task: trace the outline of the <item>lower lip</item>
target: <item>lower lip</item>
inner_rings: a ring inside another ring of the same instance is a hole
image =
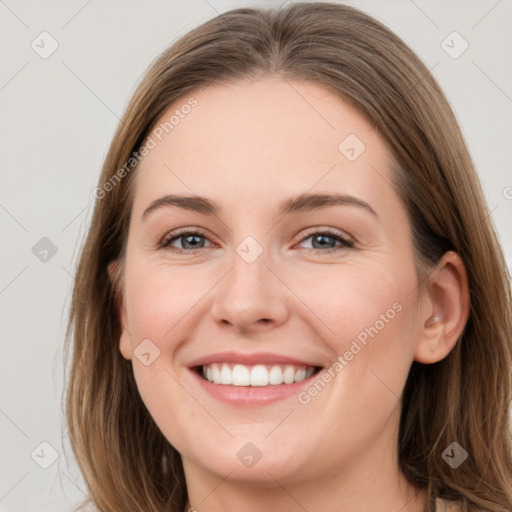
[[[318,376],[318,372],[300,382],[291,384],[272,385],[264,386],[239,386],[216,384],[210,382],[202,377],[194,370],[190,370],[193,375],[205,391],[213,397],[220,400],[234,405],[245,406],[257,406],[288,398],[292,396],[297,396],[301,389],[308,386]]]

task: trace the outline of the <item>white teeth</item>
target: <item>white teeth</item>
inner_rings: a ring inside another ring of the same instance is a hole
[[[248,368],[242,365],[236,364],[232,371],[232,384],[236,386],[250,386],[250,373]]]
[[[299,382],[305,379],[306,375],[306,370],[304,369],[299,369],[295,374],[295,382]]]
[[[232,374],[231,370],[227,364],[223,364],[222,367],[220,378],[222,384],[228,384],[226,385],[232,384]]]
[[[295,382],[295,370],[293,366],[287,365],[289,366],[286,366],[284,371],[283,374],[283,380],[285,384],[290,384],[294,382]]]
[[[202,366],[202,374],[205,379],[215,384],[242,386],[250,386],[261,387],[271,385],[291,384],[295,382],[300,382],[312,376],[315,370],[313,366],[275,365],[265,365],[261,364],[250,366],[239,364],[217,363]]]
[[[212,371],[213,381],[215,384],[220,384],[221,382],[221,375],[218,365],[214,364],[212,367]]]
[[[257,365],[252,368],[251,373],[250,382],[251,386],[267,386],[269,382],[269,373],[263,365]]]
[[[283,380],[283,373],[280,367],[278,366],[273,366],[270,371],[269,374],[269,384],[273,385],[277,385],[282,384]]]

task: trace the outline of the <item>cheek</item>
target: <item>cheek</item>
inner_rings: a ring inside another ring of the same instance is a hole
[[[178,338],[177,334],[183,330],[187,317],[193,313],[194,308],[212,285],[209,281],[213,282],[210,276],[201,274],[191,269],[185,269],[156,267],[152,268],[146,264],[141,264],[138,269],[134,267],[126,286],[128,314],[132,337],[135,342],[146,338],[154,339],[157,344],[169,343]]]
[[[200,271],[196,268],[172,266],[168,264],[152,265],[146,261],[134,259],[126,266],[126,291],[127,309],[131,347],[135,354],[132,358],[134,374],[141,397],[153,416],[176,428],[179,424],[187,424],[197,406],[177,380],[181,378],[182,369],[177,358],[180,348],[190,340],[198,321],[198,311],[205,312],[201,309],[205,296],[219,278],[211,271]],[[150,364],[146,366],[138,359],[137,354],[150,352]],[[177,416],[169,419],[169,407],[170,403]],[[145,347],[143,351],[137,347]]]
[[[181,344],[185,343],[193,330],[194,307],[205,293],[204,284],[188,270],[158,266],[152,267],[146,263],[133,261],[132,265],[127,264],[126,298],[131,343],[134,354],[132,360],[134,375],[140,395],[149,412],[164,434],[177,447],[182,448],[185,440],[195,436],[194,427],[198,424],[194,417],[198,415],[197,405],[183,386],[179,383],[180,375],[177,371],[176,354]],[[144,352],[150,352],[150,363],[146,366],[136,354],[143,353],[137,347],[145,345]]]
[[[379,332],[400,326],[406,315],[402,313],[412,307],[413,292],[416,279],[413,265],[404,264],[390,267],[388,263],[377,262],[372,265],[352,263],[344,265],[332,265],[320,271],[316,268],[302,269],[294,275],[287,276],[288,281],[294,283],[294,293],[316,317],[316,325],[323,324],[322,332],[336,345],[342,348],[346,342],[369,330],[374,333],[374,326]],[[364,333],[360,338],[364,340]]]
[[[315,323],[324,343],[329,346],[332,364],[339,363],[333,369],[341,393],[347,393],[347,398],[354,393],[373,401],[383,394],[389,393],[386,387],[399,397],[413,358],[415,333],[414,329],[415,293],[416,276],[413,263],[403,261],[390,266],[388,260],[385,270],[381,264],[363,266],[355,264],[328,268],[322,272],[304,271],[297,274],[295,282],[294,291],[311,312],[310,321]]]

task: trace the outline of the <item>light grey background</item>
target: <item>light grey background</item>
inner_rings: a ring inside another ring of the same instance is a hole
[[[90,219],[93,203],[92,193],[117,122],[147,65],[169,44],[195,26],[224,11],[241,6],[269,6],[283,3],[275,1],[236,2],[227,0],[161,1],[95,0],[49,1],[0,0],[1,67],[0,71],[1,133],[1,164],[0,213],[2,260],[0,267],[1,347],[0,436],[0,510],[4,512],[66,511],[84,495],[85,488],[74,461],[63,426],[60,401],[63,389],[62,349],[74,268],[80,243]],[[512,2],[508,0],[455,1],[399,0],[356,0],[347,2],[374,15],[396,32],[418,53],[444,89],[458,117],[484,185],[486,196],[511,268],[512,260],[512,37]],[[48,237],[59,251],[42,262],[31,250],[41,238]],[[58,49],[45,60],[31,48],[32,41],[48,50],[50,41],[38,36],[45,30],[58,42]],[[463,48],[463,41],[449,34],[456,30],[470,46],[456,60],[446,53],[450,45],[452,54]],[[39,465],[52,462],[52,449],[41,442],[50,443],[58,459],[45,470]]]

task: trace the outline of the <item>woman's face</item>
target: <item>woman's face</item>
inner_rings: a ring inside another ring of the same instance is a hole
[[[414,355],[419,326],[417,284],[407,212],[391,184],[390,155],[378,132],[353,109],[319,84],[268,77],[257,81],[209,86],[176,102],[159,121],[137,174],[122,285],[122,355],[131,359],[139,391],[148,410],[169,442],[181,453],[187,475],[195,471],[232,479],[288,482],[331,476],[355,465],[394,459],[401,395]]]

